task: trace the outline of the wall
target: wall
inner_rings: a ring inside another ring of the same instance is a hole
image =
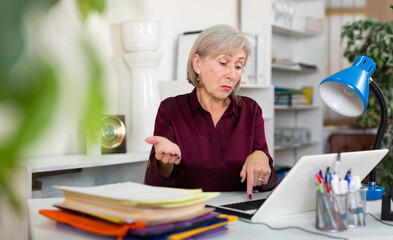
[[[391,5],[393,5],[393,0],[366,0],[366,15],[369,17],[373,17],[383,22],[391,21],[393,18],[393,13],[391,9],[390,8]]]
[[[147,0],[141,1],[117,0],[115,1],[108,1],[108,12],[107,17],[109,22],[115,30],[112,33],[113,44],[114,42],[118,48],[120,42],[118,30],[118,26],[122,21],[137,20],[158,20],[161,24],[161,35],[159,51],[163,52],[163,57],[162,62],[159,68],[159,80],[173,80],[175,76],[176,50],[178,35],[186,31],[201,30],[215,24],[224,23],[236,26],[238,19],[238,9],[237,0],[201,0],[197,1],[189,0]],[[117,56],[121,55],[116,53]]]
[[[327,59],[327,76],[328,76],[348,67],[352,64],[345,58],[343,56],[345,49],[345,42],[340,37],[343,25],[349,24],[355,21],[361,20],[366,18],[366,0],[356,1],[328,0],[326,5],[327,27],[327,43],[329,49]],[[324,119],[325,125],[350,125],[354,124],[355,118],[350,118],[337,113],[324,104]]]
[[[120,30],[121,22],[131,20],[158,20],[161,24],[161,36],[159,50],[164,55],[158,70],[158,81],[173,80],[175,75],[176,57],[176,47],[178,35],[185,31],[200,30],[215,24],[222,23],[237,26],[239,17],[238,0],[201,0],[197,1],[189,0],[125,0],[107,1],[107,10],[104,16],[93,15],[85,25],[80,24],[75,6],[75,0],[63,0],[48,12],[42,20],[39,31],[31,27],[30,31],[40,36],[55,57],[54,61],[58,62],[61,66],[61,91],[59,95],[59,105],[53,122],[34,145],[29,147],[24,156],[29,157],[84,153],[84,142],[81,137],[79,126],[79,117],[83,111],[84,93],[86,82],[82,81],[86,76],[86,63],[81,62],[78,48],[75,44],[67,47],[68,40],[77,38],[83,29],[87,30],[88,36],[94,44],[101,57],[104,65],[105,87],[108,99],[108,105],[107,114],[123,114],[128,110],[130,98],[130,77],[129,70],[124,62]]]

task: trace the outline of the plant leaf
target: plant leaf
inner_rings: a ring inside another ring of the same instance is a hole
[[[393,57],[390,57],[386,63],[387,66],[393,67]]]
[[[95,10],[99,12],[99,13],[103,13],[105,9],[106,5],[106,4],[105,0],[77,0],[78,7],[81,14],[83,20],[85,21],[87,18],[89,13]]]
[[[386,45],[389,45],[390,44],[392,35],[388,34],[390,35],[386,35],[384,38],[384,41]]]

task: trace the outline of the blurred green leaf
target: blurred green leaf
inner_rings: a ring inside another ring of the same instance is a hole
[[[77,0],[78,6],[83,20],[86,20],[88,16],[89,13],[93,11],[96,11],[100,13],[103,13],[105,9],[106,5],[106,4],[105,0]]]
[[[91,140],[89,141],[94,141],[99,133],[100,127],[100,121],[103,114],[104,107],[105,107],[103,83],[101,65],[98,60],[98,58],[90,43],[87,41],[82,41],[82,45],[84,46],[85,55],[89,64],[89,71],[90,73],[88,85],[87,100],[85,114],[83,122],[84,128],[87,132],[86,131],[87,136],[85,136]]]
[[[26,41],[22,24],[26,13],[33,8],[43,13],[59,1],[57,0],[8,0],[0,2],[0,101],[11,102],[19,111],[21,116],[19,128],[15,130],[14,137],[4,143],[0,143],[0,198],[6,198],[16,210],[19,205],[7,176],[15,167],[22,151],[34,142],[43,131],[50,121],[56,108],[59,89],[58,68],[41,57],[39,53],[22,55],[25,50]],[[102,112],[104,101],[102,86],[102,73],[98,58],[88,42],[84,44],[91,72],[88,93],[88,108],[84,119],[96,119]],[[84,20],[88,17],[89,12],[94,11],[101,13],[105,10],[105,0],[92,0],[88,1],[76,0]]]

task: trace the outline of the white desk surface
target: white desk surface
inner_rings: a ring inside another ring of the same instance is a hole
[[[366,240],[379,239],[384,239],[389,240],[393,239],[393,226],[388,226],[380,223],[367,214],[366,219],[366,227],[350,228],[345,231],[338,233],[332,233],[315,230],[315,211],[283,217],[267,220],[265,222],[274,227],[298,226],[315,232],[324,233],[337,237],[351,239],[362,239]],[[77,240],[82,239],[112,239],[110,238],[102,237],[77,230],[62,224],[57,224],[53,221],[37,213],[41,209],[54,209],[52,203],[62,202],[63,198],[49,198],[45,199],[28,199],[32,230],[32,237],[39,240],[44,239],[68,240],[69,239]],[[247,223],[242,221],[239,221],[228,224],[228,232],[211,238],[219,240],[224,239],[229,240],[248,239],[297,239],[301,240],[314,239],[332,239],[326,237],[314,235],[297,229],[281,230],[280,231],[272,230],[263,225]],[[367,204],[367,212],[371,213],[375,216],[380,219],[381,201],[369,201]]]

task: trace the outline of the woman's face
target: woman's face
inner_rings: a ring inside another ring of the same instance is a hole
[[[230,94],[235,86],[240,81],[242,73],[246,58],[246,54],[243,49],[237,53],[231,54],[227,53],[223,53],[214,58],[208,56],[204,59],[200,58],[197,54],[194,57],[194,69],[198,75],[199,74],[202,85],[202,90],[213,98],[222,100],[227,98]]]

